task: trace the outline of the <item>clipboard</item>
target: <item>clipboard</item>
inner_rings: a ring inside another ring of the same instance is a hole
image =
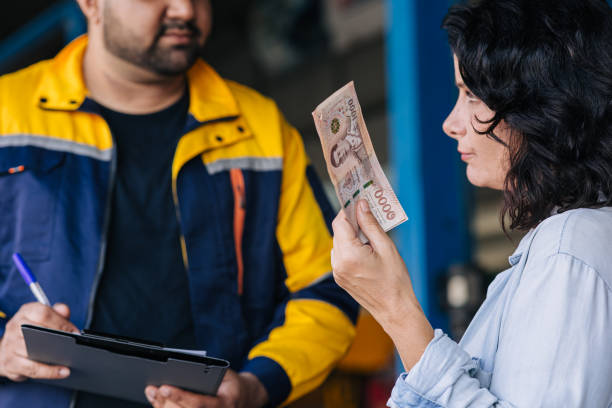
[[[56,380],[35,380],[49,385],[69,388],[147,404],[144,390],[147,385],[159,386],[165,384],[202,394],[215,395],[229,365],[228,361],[203,355],[192,351],[165,348],[160,346],[117,337],[87,333],[70,333],[32,325],[21,325],[29,357],[32,360],[48,364],[68,366],[72,371],[68,378]]]

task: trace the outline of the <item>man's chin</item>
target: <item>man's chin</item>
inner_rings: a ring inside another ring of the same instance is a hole
[[[164,54],[167,54],[158,58],[152,63],[150,67],[155,72],[161,75],[168,76],[174,76],[186,73],[193,65],[197,59],[197,55],[191,50],[179,50],[175,49],[170,52]]]
[[[191,65],[187,66],[171,66],[155,67],[153,70],[156,74],[167,77],[173,77],[183,75],[190,69]]]

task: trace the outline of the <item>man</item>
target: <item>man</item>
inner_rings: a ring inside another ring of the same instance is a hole
[[[343,136],[334,145],[330,153],[330,161],[333,167],[341,167],[352,152],[355,158],[361,166],[369,166],[369,160],[366,148],[363,143],[363,139],[359,130],[357,114],[351,99],[347,99],[346,105],[353,108],[347,111],[338,112],[338,117],[332,120],[332,132],[337,133],[342,129]],[[342,126],[340,125],[340,121],[349,123]]]
[[[366,188],[373,186],[375,177],[372,169],[370,160],[359,129],[357,113],[352,99],[347,99],[344,105],[350,107],[347,109],[343,108],[337,111],[337,116],[331,121],[331,127],[332,133],[337,134],[339,133],[339,137],[331,149],[329,156],[330,163],[333,167],[338,168],[342,166],[346,167],[343,177],[339,180],[338,187],[338,191],[342,205],[346,208],[351,202],[355,201]]]
[[[212,356],[229,359],[231,367],[215,396],[199,395],[169,386],[147,387],[146,395],[153,406],[252,407],[287,404],[320,384],[348,347],[354,333],[357,305],[335,284],[329,272],[331,240],[328,228],[331,212],[305,154],[300,136],[283,118],[272,101],[247,88],[219,77],[198,55],[210,30],[211,14],[209,0],[77,0],[88,20],[88,35],[72,42],[54,58],[0,79],[0,307],[8,316],[0,325],[0,407],[136,406],[125,402],[23,380],[64,378],[70,369],[28,361],[20,326],[25,322],[73,332],[84,328],[161,342],[169,346],[204,349]],[[36,303],[10,261],[11,252],[20,252],[31,266],[52,302],[61,302],[50,308]]]

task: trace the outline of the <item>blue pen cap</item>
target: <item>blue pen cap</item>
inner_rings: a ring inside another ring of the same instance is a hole
[[[19,253],[15,253],[11,256],[14,262],[21,275],[28,285],[37,282],[33,275],[30,271],[29,268]]]

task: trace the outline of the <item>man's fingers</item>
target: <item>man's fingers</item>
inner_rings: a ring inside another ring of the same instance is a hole
[[[66,319],[70,319],[70,311],[69,307],[65,304],[61,303],[57,303],[53,305],[54,312],[55,311],[56,312]]]
[[[20,356],[14,356],[15,360],[13,364],[11,364],[11,374],[30,378],[41,379],[60,379],[68,377],[70,374],[70,369],[62,366],[54,366],[36,362]]]
[[[372,213],[366,200],[358,200],[357,211],[357,221],[361,230],[372,246],[376,249],[377,243],[388,240],[388,237]]]
[[[219,398],[197,394],[182,390],[176,387],[165,385],[158,387],[151,386],[145,387],[145,395],[154,408],[167,408],[178,407],[201,408],[215,408],[219,406]]]
[[[10,333],[5,332],[4,341],[7,342],[8,349],[14,354],[27,359],[28,357],[27,350],[25,344],[25,339],[21,327],[21,325],[27,324],[32,325],[36,325],[37,323],[25,318],[17,322],[12,325]],[[16,330],[12,329],[17,325]]]
[[[145,389],[145,394],[147,399],[151,404],[155,408],[161,408],[180,407],[174,403],[167,400],[159,394],[159,388],[152,386],[147,386]]]
[[[145,395],[147,399],[152,406],[156,408],[160,407],[161,402],[158,402],[157,399],[158,388],[153,386],[147,386],[145,389]]]
[[[39,325],[53,329],[69,332],[79,333],[79,330],[66,318],[60,314],[53,308],[40,304],[34,305],[25,311],[25,318],[32,322],[32,324]],[[69,308],[66,305],[60,306],[60,310],[65,311]]]
[[[194,393],[183,390],[173,386],[163,385],[158,390],[159,394],[164,398],[181,406],[197,408],[201,408],[216,407],[218,402],[218,398]]]
[[[191,407],[182,405],[178,404],[171,400],[165,400],[163,406],[163,408],[189,408]]]

